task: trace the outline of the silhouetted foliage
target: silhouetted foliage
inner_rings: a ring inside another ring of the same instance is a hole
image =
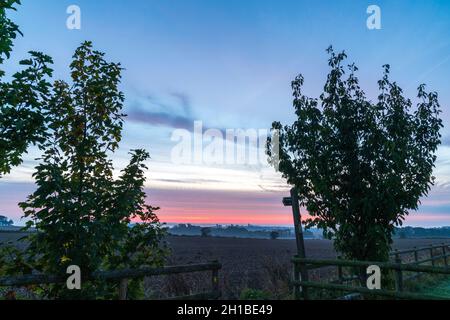
[[[154,212],[158,209],[145,203],[144,183],[146,179],[144,173],[147,168],[144,163],[150,156],[144,149],[131,151],[131,160],[118,179],[114,179],[112,162],[108,157],[118,148],[123,122],[122,110],[124,97],[118,88],[122,69],[120,64],[106,62],[103,53],[93,50],[91,42],[85,42],[75,52],[71,66],[71,85],[63,81],[56,81],[48,101],[46,116],[48,121],[47,138],[42,144],[43,154],[34,174],[37,189],[26,201],[20,204],[28,219],[27,228],[35,228],[37,232],[27,237],[29,244],[25,253],[16,253],[14,273],[28,273],[33,270],[47,274],[65,274],[68,265],[78,265],[85,275],[94,271],[162,265],[166,250],[162,242],[166,232]],[[82,290],[69,291],[63,284],[43,286],[45,295],[52,298],[74,298],[93,299],[117,297],[117,284],[100,281],[82,283]],[[131,281],[129,297],[135,298],[143,281]],[[141,222],[130,226],[132,219]]]
[[[13,225],[13,221],[7,217],[2,215],[0,215],[0,226],[9,226]]]
[[[204,237],[210,237],[211,235],[211,230],[212,232],[211,228],[207,227],[203,227],[202,229],[201,227],[201,236]]]
[[[289,184],[297,188],[301,204],[312,217],[305,222],[308,227],[316,226],[323,229],[325,237],[334,238],[335,246],[346,258],[364,260],[387,260],[395,226],[400,225],[411,210],[417,210],[420,197],[427,195],[434,180],[432,173],[436,157],[435,153],[440,142],[442,121],[439,117],[440,109],[436,92],[426,93],[424,84],[418,87],[418,97],[420,101],[414,110],[411,101],[403,96],[402,89],[389,79],[389,66],[385,64],[383,78],[378,82],[380,93],[376,104],[369,101],[360,87],[355,72],[359,69],[353,64],[344,69],[345,53],[335,54],[330,46],[328,50],[330,71],[323,92],[318,99],[307,98],[302,92],[303,78],[300,74],[292,83],[296,120],[292,125],[283,126],[278,122],[273,123],[274,133],[278,132],[280,149],[278,155],[272,152],[272,140],[268,139],[268,154],[273,165],[277,165]]]
[[[0,69],[0,177],[4,174],[9,173],[12,167],[21,164],[23,155],[30,144],[39,144],[45,140],[46,118],[43,110],[46,106],[51,86],[48,79],[52,76],[52,70],[48,66],[53,63],[50,57],[39,52],[30,51],[30,59],[23,60],[19,63],[26,68],[12,75],[12,82],[6,82],[2,80],[5,75],[4,71]],[[17,0],[0,0],[0,66],[9,58],[13,47],[13,40],[21,33],[17,25],[7,18],[6,14],[7,10],[15,10],[14,6],[21,3]]]
[[[411,227],[404,227],[400,228],[396,228],[394,234],[400,238],[450,238],[450,227],[431,228]]]
[[[279,236],[279,232],[275,231],[273,231],[270,233],[270,237],[272,240],[276,240]]]

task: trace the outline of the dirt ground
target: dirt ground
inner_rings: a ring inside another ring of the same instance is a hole
[[[266,292],[271,296],[277,298],[286,298],[287,293],[291,292],[290,281],[292,277],[292,265],[290,261],[292,256],[296,254],[296,245],[294,240],[273,240],[229,238],[207,238],[179,236],[168,237],[168,243],[172,250],[169,264],[186,264],[204,262],[216,260],[222,263],[221,277],[221,286],[224,298],[240,298],[242,294],[250,289]],[[209,275],[191,275],[187,276],[167,277],[164,281],[147,280],[146,287],[149,296],[162,297],[166,295],[174,295],[195,293],[207,289],[210,279]],[[331,240],[305,240],[307,258],[335,258],[336,254]],[[399,250],[425,246],[444,242],[444,239],[399,239],[394,242],[393,248]],[[324,268],[311,271],[310,276],[312,280],[328,279],[336,275],[336,270],[332,268]],[[201,287],[199,283],[205,284]]]
[[[237,238],[210,238],[179,236],[170,236],[167,241],[172,249],[172,256],[175,262],[182,263],[194,263],[200,260],[205,261],[218,260],[223,263],[224,268],[235,265],[238,260],[240,264],[247,265],[251,269],[260,267],[258,261],[261,256],[271,256],[288,260],[296,253],[296,245],[294,240],[245,239]],[[306,252],[307,256],[313,258],[332,258],[336,257],[332,242],[328,240],[305,240]],[[399,250],[442,243],[444,239],[396,239],[394,242],[394,248]]]

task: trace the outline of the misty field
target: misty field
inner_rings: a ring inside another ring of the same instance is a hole
[[[167,243],[172,252],[166,265],[177,265],[192,264],[216,260],[222,263],[222,269],[220,273],[220,285],[222,292],[222,297],[226,299],[251,298],[263,298],[288,299],[291,291],[292,265],[290,260],[296,253],[295,240],[276,240],[210,237],[206,238],[193,236],[168,236]],[[209,272],[199,272],[199,273],[165,276],[147,278],[144,284],[145,296],[150,299],[157,299],[197,293],[210,290],[211,282],[211,276]],[[307,256],[313,258],[335,258],[336,254],[331,241],[325,240],[305,240]],[[395,249],[408,249],[415,246],[420,247],[444,242],[444,239],[396,239],[394,245]],[[335,268],[321,268],[323,269],[310,271],[310,280],[329,280],[337,275]],[[0,242],[13,241],[20,247],[24,247],[25,243],[17,243],[17,239],[27,234],[19,233],[0,233]]]

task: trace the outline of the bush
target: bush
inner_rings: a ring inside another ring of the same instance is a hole
[[[267,300],[271,299],[271,294],[268,292],[261,290],[247,288],[243,290],[240,295],[240,300]]]

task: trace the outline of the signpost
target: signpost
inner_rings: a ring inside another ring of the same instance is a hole
[[[284,197],[282,201],[284,206],[292,206],[292,198],[290,197]]]
[[[301,216],[299,206],[298,194],[295,188],[291,188],[290,193],[291,197],[285,197],[282,202],[284,206],[292,206],[293,217],[294,223],[296,240],[297,250],[297,254],[299,258],[306,258],[306,254],[305,250],[304,239],[301,223]],[[294,280],[299,281],[299,274],[301,277],[301,281],[308,281],[308,274],[306,265],[301,264],[299,270],[296,266],[294,269]],[[308,298],[307,288],[303,287],[301,291],[303,296],[303,299],[307,300]],[[294,293],[296,300],[300,294],[298,286],[295,286]]]

